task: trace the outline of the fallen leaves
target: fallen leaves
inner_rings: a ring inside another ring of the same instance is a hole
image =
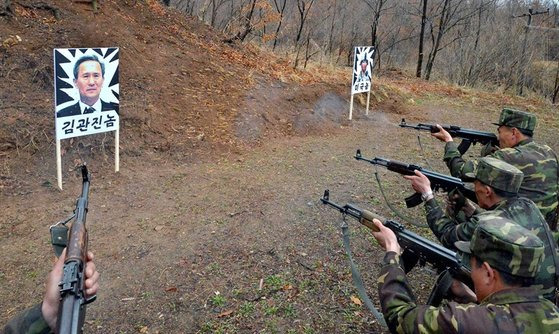
[[[233,312],[233,310],[227,310],[222,312],[216,317],[220,318],[228,316],[232,314]]]
[[[7,48],[18,44],[21,42],[22,42],[22,38],[18,35],[10,35],[9,37],[5,39],[2,43],[3,47]]]
[[[362,305],[362,301],[356,296],[352,295],[350,298],[351,301],[355,304],[360,306]]]

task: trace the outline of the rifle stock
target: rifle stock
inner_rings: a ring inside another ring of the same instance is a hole
[[[81,196],[77,199],[73,222],[70,229],[66,254],[63,270],[63,278],[59,285],[61,298],[58,312],[57,325],[57,333],[64,334],[82,333],[82,329],[85,318],[85,305],[95,299],[95,297],[86,300],[84,283],[85,277],[85,267],[87,254],[88,238],[86,227],[86,219],[88,208],[88,199],[90,180],[90,176],[85,165],[81,167],[82,177],[82,189]]]

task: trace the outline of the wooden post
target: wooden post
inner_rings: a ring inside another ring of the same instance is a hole
[[[61,145],[60,140],[57,139],[56,142],[56,152],[57,170],[57,174],[58,186],[61,191],[62,189],[62,175],[61,156]]]
[[[370,88],[367,95],[366,115],[368,115],[369,110],[370,96]]]
[[[353,103],[354,96],[353,92],[351,95],[350,103],[350,107],[349,120],[352,120]]]
[[[119,172],[119,129],[118,127],[115,131],[115,172]]]

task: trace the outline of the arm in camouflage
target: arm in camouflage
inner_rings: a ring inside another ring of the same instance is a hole
[[[435,199],[431,199],[425,203],[425,209],[427,222],[430,228],[442,245],[450,249],[455,250],[454,242],[459,241],[468,241],[470,240],[477,225],[477,220],[475,216],[468,218],[463,222],[458,224],[452,219],[446,216],[439,204]]]
[[[384,265],[378,279],[379,295],[384,316],[392,333],[553,333],[559,330],[559,310],[550,302],[540,297],[530,288],[517,288],[504,290],[494,293],[480,304],[458,304],[454,302],[448,302],[437,308],[425,305],[417,305],[403,270],[400,265],[400,258],[395,252],[387,252],[384,259]]]
[[[476,160],[464,160],[461,154],[458,149],[458,145],[454,141],[446,143],[445,147],[445,151],[443,159],[447,165],[452,176],[457,177],[462,179],[466,173],[474,171],[476,162]]]
[[[384,265],[381,271],[378,281],[379,295],[383,312],[391,333],[455,333],[468,327],[464,322],[464,312],[455,313],[453,309],[445,305],[438,308],[425,305],[417,305],[414,297],[403,270],[400,265],[400,258],[395,252],[387,252],[384,258]]]
[[[38,304],[33,307],[26,310],[15,317],[4,327],[2,333],[7,334],[45,334],[52,333],[50,328],[43,317],[41,310],[41,304]]]

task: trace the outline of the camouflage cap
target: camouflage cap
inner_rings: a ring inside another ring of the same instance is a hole
[[[535,128],[536,124],[536,117],[534,114],[527,112],[509,108],[503,108],[500,115],[498,123],[492,123],[499,126],[503,125],[510,127],[514,127],[519,129],[524,130],[532,134]]]
[[[474,254],[476,257],[502,272],[508,273],[515,276],[522,277],[535,277],[539,270],[544,257],[544,245],[542,241],[529,230],[508,219],[491,214],[489,215],[480,215],[479,224],[474,233],[470,242],[458,241],[455,244],[459,251],[470,254]]]
[[[483,157],[478,160],[475,169],[475,173],[465,173],[466,178],[476,179],[496,189],[517,194],[524,177],[524,173],[517,168],[501,160],[491,157]]]

